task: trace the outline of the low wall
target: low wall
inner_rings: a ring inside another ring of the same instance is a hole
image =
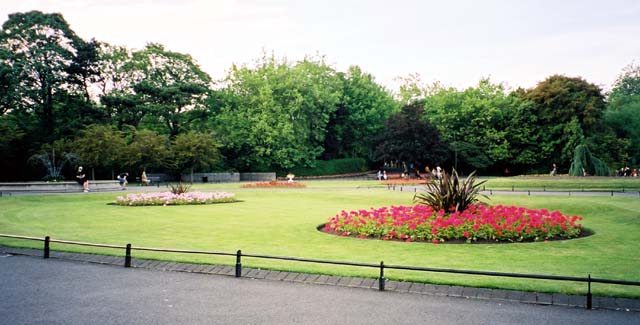
[[[276,173],[274,172],[255,172],[251,173],[240,173],[240,181],[257,182],[262,182],[276,180]]]
[[[268,181],[275,180],[276,176],[275,172],[247,173],[228,172],[224,173],[193,173],[193,183],[210,183],[233,182],[248,181],[252,182],[261,181]],[[191,182],[191,174],[186,173],[181,175],[182,182]]]
[[[193,183],[209,183],[232,182],[240,182],[240,173],[226,172],[228,173],[193,173]],[[183,182],[191,182],[191,173],[183,174],[182,173],[181,178]]]
[[[82,186],[76,182],[66,181],[60,182],[22,182],[0,183],[0,192],[40,192],[44,193],[49,192],[53,193],[82,192]],[[89,181],[91,191],[108,191],[119,190],[120,186],[117,180],[101,180],[93,181]]]

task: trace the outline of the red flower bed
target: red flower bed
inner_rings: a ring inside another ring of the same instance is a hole
[[[278,181],[271,181],[267,182],[261,182],[245,184],[241,185],[242,188],[272,188],[276,187],[295,188],[302,188],[306,187],[306,185],[301,183],[296,182]]]
[[[550,212],[545,209],[537,210],[511,206],[487,206],[477,203],[464,211],[447,213],[443,210],[435,211],[430,207],[425,205],[384,207],[376,209],[352,211],[348,212],[344,211],[330,219],[324,226],[324,231],[343,236],[357,236],[361,238],[379,238],[384,240],[395,239],[409,241],[426,241],[436,243],[454,240],[470,242],[479,241],[502,241],[511,242],[574,238],[579,236],[582,230],[582,225],[577,223],[582,217],[564,215],[557,211]]]
[[[429,181],[426,179],[417,179],[419,178],[413,179],[404,179],[401,178],[397,179],[391,179],[382,181],[382,184],[387,185],[402,185],[421,184],[425,184]]]

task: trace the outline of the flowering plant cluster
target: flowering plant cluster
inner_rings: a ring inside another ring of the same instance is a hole
[[[234,193],[218,192],[191,192],[179,194],[174,194],[170,192],[163,192],[161,193],[149,193],[129,194],[125,196],[120,196],[116,198],[115,204],[125,206],[156,206],[179,205],[211,204],[216,203],[228,203],[236,201]]]
[[[564,215],[557,211],[551,212],[545,209],[536,210],[513,206],[472,204],[464,211],[436,211],[429,206],[419,204],[414,206],[393,206],[367,210],[343,211],[332,218],[324,226],[324,231],[343,236],[357,236],[361,238],[379,238],[384,240],[395,239],[407,241],[424,241],[439,243],[452,240],[463,241],[469,243],[481,240],[515,242],[579,237],[583,226],[578,223],[583,217]]]
[[[417,179],[405,179],[399,178],[397,179],[392,179],[384,180],[383,179],[382,184],[387,185],[402,185],[421,184],[425,184],[429,182],[429,180],[425,179],[415,178]]]
[[[242,188],[271,188],[276,187],[297,188],[302,188],[306,187],[306,185],[301,183],[296,182],[278,181],[271,181],[267,182],[263,182],[251,183],[241,185]]]

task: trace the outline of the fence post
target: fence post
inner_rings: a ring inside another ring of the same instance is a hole
[[[380,263],[380,270],[379,285],[379,289],[380,291],[384,291],[385,290],[385,286],[384,269],[384,263],[382,260]]]
[[[612,190],[611,192],[611,196],[615,195],[614,194]]]
[[[400,187],[400,191],[402,192],[403,191],[403,187],[401,185]]]
[[[529,197],[531,194],[529,189],[528,192]]]
[[[491,189],[490,191],[490,195],[493,195],[493,193]]]
[[[514,185],[512,185],[512,193],[514,190]]]
[[[241,263],[241,250],[238,250],[236,256],[235,275],[235,277],[241,277],[242,268]]]
[[[589,273],[588,278],[588,289],[587,298],[587,302],[586,306],[588,310],[592,309],[592,301],[591,284],[591,277]]]
[[[546,192],[546,185],[543,185],[543,192]]]
[[[50,257],[50,237],[48,236],[46,236],[44,242],[44,249],[43,258],[47,259],[48,258]]]
[[[624,186],[622,186],[622,187],[622,191],[624,194],[625,190]]]
[[[125,255],[125,267],[131,267],[131,245],[129,242],[126,246]]]

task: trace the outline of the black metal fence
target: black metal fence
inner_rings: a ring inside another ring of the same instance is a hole
[[[586,306],[587,309],[592,309],[592,302],[591,283],[597,283],[632,286],[640,286],[640,282],[636,281],[615,280],[600,278],[592,278],[590,274],[586,277],[579,277],[499,272],[466,270],[392,265],[385,265],[383,261],[378,264],[327,260],[256,254],[244,254],[238,249],[236,253],[222,252],[173,249],[144,247],[134,247],[129,243],[123,246],[53,239],[48,236],[43,238],[26,236],[4,234],[0,234],[0,237],[40,241],[44,241],[43,256],[45,259],[50,257],[50,244],[55,243],[106,248],[119,249],[125,249],[125,256],[124,267],[131,267],[132,250],[144,251],[210,255],[235,256],[236,260],[235,267],[235,277],[241,277],[242,273],[242,257],[251,258],[271,259],[289,261],[338,265],[360,267],[379,268],[378,287],[380,291],[385,291],[385,269],[389,269],[430,272],[459,274],[498,277],[505,277],[561,281],[580,282],[587,283]]]

